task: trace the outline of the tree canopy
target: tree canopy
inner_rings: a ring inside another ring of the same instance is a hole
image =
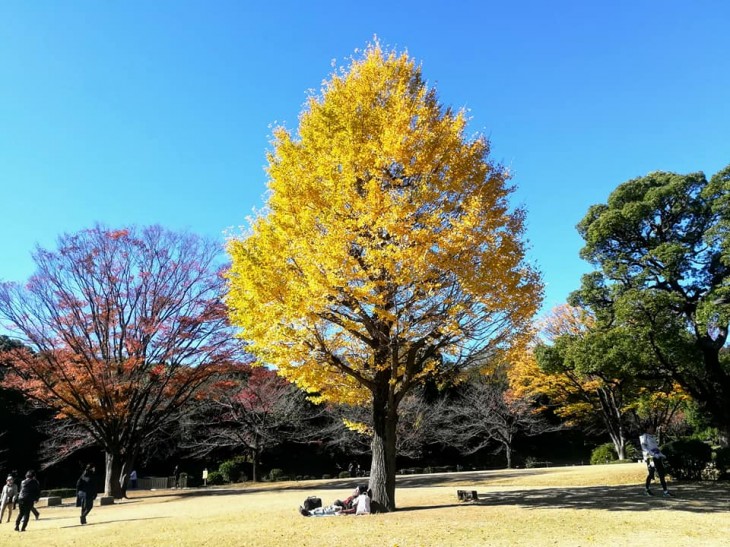
[[[9,351],[10,368],[3,383],[56,411],[74,433],[69,452],[84,445],[84,439],[102,446],[107,455],[106,492],[117,497],[143,442],[154,442],[155,433],[176,417],[181,406],[216,372],[218,366],[230,362],[235,346],[222,301],[224,283],[217,261],[219,246],[196,236],[167,231],[157,226],[114,230],[99,226],[59,238],[57,251],[37,249],[33,256],[38,270],[26,284],[4,283],[0,285],[0,313],[26,347]]]
[[[408,55],[384,51],[376,43],[325,82],[320,94],[311,97],[300,117],[297,135],[282,127],[276,128],[268,169],[270,194],[266,210],[253,221],[248,235],[229,241],[230,267],[228,303],[233,323],[239,326],[252,354],[323,401],[370,403],[373,415],[371,482],[375,500],[386,509],[395,509],[395,435],[399,404],[410,390],[431,376],[456,371],[478,361],[477,356],[505,349],[527,326],[541,299],[542,289],[538,273],[524,261],[524,210],[509,208],[510,187],[505,169],[489,160],[489,143],[483,136],[466,137],[466,114],[443,107],[422,78],[421,70]]]
[[[649,351],[652,359],[635,361],[642,366],[633,368],[636,373],[672,378],[702,406],[726,438],[730,427],[730,361],[720,352],[727,341],[730,311],[730,165],[708,181],[703,172],[684,175],[665,172],[656,172],[624,183],[611,193],[606,204],[593,205],[577,227],[586,244],[580,254],[599,269],[583,277],[581,289],[572,295],[571,302],[590,308],[603,328],[628,328],[635,339],[634,351]]]

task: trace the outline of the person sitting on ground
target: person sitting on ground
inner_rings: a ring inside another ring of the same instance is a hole
[[[299,512],[304,516],[335,516],[351,514],[370,514],[370,504],[371,492],[364,486],[355,487],[354,493],[343,501],[337,500],[331,505],[308,510],[300,505]]]

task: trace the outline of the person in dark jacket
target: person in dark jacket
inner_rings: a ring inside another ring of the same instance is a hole
[[[15,531],[25,531],[28,523],[30,513],[33,508],[34,503],[38,501],[40,497],[40,486],[35,477],[34,471],[29,470],[26,474],[24,479],[21,484],[18,496],[19,513],[16,520]],[[20,526],[22,520],[22,528]]]
[[[95,470],[93,464],[88,464],[77,482],[76,488],[77,492],[77,503],[81,508],[80,521],[82,525],[87,524],[86,517],[93,507],[93,502],[97,495],[96,483],[94,474]]]
[[[11,474],[16,485],[20,485],[21,481],[20,481],[18,472],[16,469],[12,470]],[[31,513],[33,513],[35,517],[35,521],[39,519],[39,512],[35,506],[34,506],[32,507],[31,508]]]

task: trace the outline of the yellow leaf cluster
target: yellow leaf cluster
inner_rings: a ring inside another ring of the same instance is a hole
[[[455,113],[439,104],[434,90],[425,85],[420,69],[408,55],[385,51],[375,44],[347,69],[336,72],[318,95],[311,97],[301,116],[297,135],[277,127],[268,166],[270,196],[265,213],[254,220],[246,236],[228,241],[230,259],[228,304],[232,318],[260,362],[275,366],[282,375],[326,401],[353,401],[364,386],[372,390],[386,382],[392,392],[415,383],[487,345],[507,345],[513,336],[527,328],[543,294],[538,273],[524,262],[523,230],[524,212],[509,210],[507,173],[488,159],[489,145],[485,138],[466,139],[464,112]]]

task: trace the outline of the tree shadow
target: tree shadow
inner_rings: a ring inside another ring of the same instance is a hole
[[[730,485],[714,483],[674,483],[672,491],[673,497],[665,498],[659,489],[653,489],[655,496],[646,496],[642,485],[634,486],[604,486],[553,488],[540,488],[478,493],[478,501],[465,503],[462,505],[489,506],[501,506],[510,505],[528,508],[575,509],[598,509],[610,511],[630,511],[673,510],[702,513],[720,513],[730,511]]]
[[[339,478],[316,480],[248,483],[225,487],[215,486],[192,488],[187,488],[183,490],[134,491],[134,495],[124,502],[148,498],[168,497],[173,498],[197,496],[215,496],[238,495],[260,492],[287,491],[296,490],[340,490],[346,492],[352,491],[356,486],[368,483],[369,477],[357,477],[355,478]],[[465,485],[476,482],[483,483],[487,481],[538,475],[549,473],[551,469],[503,469],[505,470],[470,471],[413,475],[397,475],[396,480],[396,487],[419,487]]]
[[[645,495],[643,484],[612,486],[564,487],[531,487],[478,493],[478,500],[474,502],[456,502],[449,504],[399,507],[396,511],[416,511],[454,507],[487,506],[514,506],[536,508],[600,509],[610,511],[649,511],[657,509],[668,509],[692,512],[730,512],[730,482],[674,482],[670,484],[674,498],[664,498],[659,487],[654,488],[655,495],[650,497]],[[285,491],[340,491],[343,498],[358,485],[367,483],[367,478],[354,479],[348,478],[304,482],[294,481],[271,483],[258,483],[250,486],[198,488],[194,489],[153,492],[124,501],[130,503],[147,498],[168,498],[170,502],[180,498],[208,496],[238,496],[262,492]],[[417,475],[401,475],[396,478],[396,487],[404,488],[450,486],[459,486],[466,490],[473,491],[475,482],[484,486],[488,481],[550,473],[549,469],[522,469]]]
[[[134,518],[126,519],[121,519],[107,520],[86,522],[88,523],[83,525],[79,523],[71,525],[64,526],[60,526],[61,529],[82,527],[87,528],[106,524],[124,522],[134,522],[152,520],[169,519],[174,517],[159,516],[157,517]]]

